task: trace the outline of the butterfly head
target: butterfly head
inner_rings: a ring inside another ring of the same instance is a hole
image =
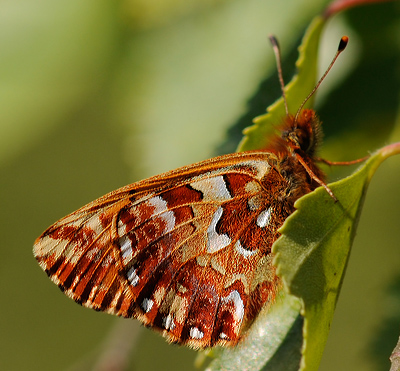
[[[286,117],[286,122],[281,135],[282,139],[286,142],[287,146],[294,151],[309,155],[311,157],[314,155],[321,142],[322,136],[322,130],[320,122],[314,110],[310,109],[303,109],[296,118],[290,115]]]

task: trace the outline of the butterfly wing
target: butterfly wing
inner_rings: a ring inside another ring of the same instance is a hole
[[[102,197],[60,220],[44,232],[35,242],[34,254],[40,265],[54,282],[70,297],[84,306],[126,317],[134,317],[162,332],[169,341],[186,344],[198,348],[219,344],[226,345],[235,344],[243,331],[253,320],[263,304],[274,299],[278,283],[272,263],[271,246],[279,234],[277,230],[289,213],[274,197],[278,188],[287,187],[285,180],[274,169],[275,156],[266,152],[248,152],[223,156],[160,175],[122,188]]]

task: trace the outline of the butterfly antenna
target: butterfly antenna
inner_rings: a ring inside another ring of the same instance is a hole
[[[348,43],[348,39],[349,40],[347,36],[343,36],[341,39],[336,53],[330,64],[323,75],[310,93],[305,99],[300,106],[295,116],[294,121],[295,122],[297,122],[298,117],[301,111],[306,103],[313,95],[319,87],[331,69],[338,57],[341,53],[346,47]]]
[[[279,44],[277,40],[274,35],[269,35],[269,39],[272,45],[276,60],[278,73],[282,94],[282,95],[284,102],[286,114],[288,116],[289,114],[287,102],[285,92],[285,86],[282,73],[281,56]]]

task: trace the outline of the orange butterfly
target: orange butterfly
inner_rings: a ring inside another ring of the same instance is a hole
[[[45,231],[35,242],[34,254],[40,265],[54,282],[70,297],[84,306],[126,317],[133,317],[161,332],[169,341],[200,348],[218,345],[234,345],[250,325],[264,304],[273,301],[280,284],[272,262],[271,246],[279,236],[278,229],[294,210],[294,201],[322,184],[334,198],[324,181],[324,175],[316,164],[315,152],[321,133],[319,120],[313,110],[303,109],[304,103],[295,116],[288,114],[281,130],[282,135],[274,139],[266,150],[229,154],[188,166],[123,187],[98,199],[60,220]],[[281,80],[279,53],[276,40],[272,39],[278,62],[279,75]],[[347,38],[343,37],[334,61],[347,44]]]

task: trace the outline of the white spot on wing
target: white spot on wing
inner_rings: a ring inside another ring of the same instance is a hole
[[[231,239],[225,234],[219,235],[216,231],[216,226],[223,213],[222,207],[219,207],[214,214],[213,218],[207,230],[207,252],[212,253],[216,252],[221,249],[227,246],[231,243]]]
[[[261,228],[263,228],[269,225],[270,220],[271,216],[271,208],[268,208],[260,213],[257,218],[257,222],[256,220],[257,225]]]
[[[139,278],[136,272],[136,269],[132,268],[134,267],[131,267],[128,272],[127,277],[128,281],[130,282],[132,286],[136,286],[138,284],[139,280]]]
[[[226,303],[230,301],[233,302],[235,309],[235,319],[237,322],[241,322],[243,318],[244,314],[244,305],[240,295],[238,291],[233,289],[227,297],[222,298],[222,301]]]
[[[196,339],[202,339],[204,335],[205,334],[196,327],[191,327],[189,331],[189,334],[191,338]]]
[[[144,299],[143,300],[141,306],[142,308],[145,312],[146,313],[150,312],[154,304],[153,300],[146,298]]]
[[[133,258],[132,242],[131,241],[128,237],[128,236],[124,235],[126,236],[121,237],[119,241],[122,257],[124,261],[127,261]]]
[[[199,180],[189,184],[191,187],[203,193],[203,199],[206,201],[221,201],[228,200],[232,198],[226,186],[223,176],[219,175],[221,176],[216,176]]]
[[[149,199],[148,202],[149,205],[154,207],[154,214],[159,214],[163,212],[168,210],[166,201],[161,198],[160,196],[156,196]]]
[[[161,218],[165,221],[166,225],[165,231],[163,232],[167,233],[171,231],[175,227],[175,223],[176,221],[174,212],[170,210],[160,215],[160,219]]]
[[[235,248],[238,253],[246,258],[248,258],[248,257],[256,254],[258,250],[253,250],[251,251],[244,248],[243,247],[241,244],[240,240],[236,240],[238,241],[235,244]]]
[[[169,316],[163,318],[163,325],[166,330],[173,330],[175,328],[175,324],[171,315],[167,315]]]
[[[176,219],[175,218],[174,212],[170,210],[168,210],[168,206],[166,201],[161,198],[163,197],[158,196],[154,197],[153,197],[148,200],[149,205],[154,207],[154,211],[153,215],[157,215],[162,219],[165,221],[166,225],[165,231],[163,232],[167,233],[171,231],[175,226]]]

